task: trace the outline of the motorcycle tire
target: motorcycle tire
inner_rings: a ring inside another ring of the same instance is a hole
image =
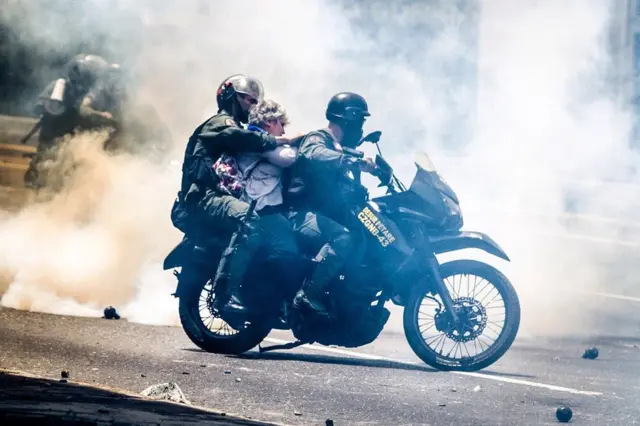
[[[200,315],[199,302],[201,293],[207,283],[206,281],[199,285],[195,285],[188,289],[179,299],[179,316],[183,329],[191,341],[200,348],[208,352],[222,354],[241,354],[255,347],[265,339],[272,329],[263,324],[251,323],[247,325],[235,334],[230,336],[221,336],[214,333],[205,326]]]
[[[403,317],[403,323],[405,335],[410,346],[417,356],[428,365],[440,371],[478,371],[491,365],[501,358],[511,346],[515,339],[519,329],[521,315],[519,299],[515,290],[508,278],[495,268],[487,264],[472,260],[455,260],[441,265],[440,270],[443,280],[451,276],[468,274],[483,278],[494,286],[500,294],[505,304],[505,324],[497,339],[488,349],[473,357],[463,358],[457,361],[442,356],[432,349],[423,339],[418,323],[418,315],[420,307],[428,288],[420,285],[413,288],[404,310]]]

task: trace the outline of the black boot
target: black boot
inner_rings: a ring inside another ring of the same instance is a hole
[[[293,306],[298,309],[304,309],[312,311],[315,314],[324,317],[330,317],[330,312],[323,300],[324,293],[322,291],[312,280],[307,280],[300,291],[297,292],[293,302]]]
[[[231,314],[244,314],[247,310],[240,295],[240,287],[243,280],[247,259],[245,253],[239,245],[234,247],[233,241],[225,251],[219,264],[213,284],[215,290],[221,297],[219,311]]]
[[[227,282],[226,291],[227,300],[220,310],[226,313],[235,314],[244,314],[248,311],[242,300],[240,294],[240,283],[233,283],[230,281]]]

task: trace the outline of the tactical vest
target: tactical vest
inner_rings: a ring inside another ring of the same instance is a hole
[[[171,219],[174,226],[181,231],[186,234],[188,229],[188,207],[185,201],[185,198],[192,184],[198,181],[198,177],[203,172],[198,170],[202,165],[202,157],[193,155],[198,139],[199,135],[205,125],[213,117],[211,117],[196,128],[188,140],[182,167],[182,176],[180,189],[178,193],[171,210]]]

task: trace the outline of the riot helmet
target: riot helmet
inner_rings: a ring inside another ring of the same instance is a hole
[[[109,63],[103,58],[97,55],[89,54],[80,54],[73,57],[67,64],[67,75],[71,83],[78,86],[83,90],[87,90],[101,78],[109,67]]]
[[[256,79],[243,74],[236,74],[225,79],[219,87],[217,91],[217,102],[219,111],[223,110],[235,116],[233,117],[244,123],[248,121],[249,111],[251,107],[264,99],[264,89],[262,83]],[[237,110],[233,111],[234,104]]]
[[[361,95],[351,92],[340,92],[332,97],[329,102],[326,111],[326,117],[329,122],[337,124],[343,132],[342,144],[349,147],[355,147],[362,137],[363,133],[363,127],[366,117],[370,116],[366,100]]]

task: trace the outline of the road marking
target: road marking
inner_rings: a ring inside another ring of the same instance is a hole
[[[636,302],[640,302],[640,297],[627,296],[607,293],[596,292],[584,291],[566,290],[562,290],[563,292],[568,293],[584,295],[591,296],[603,297],[608,298],[629,301]]]
[[[508,383],[541,388],[557,391],[590,396],[601,396],[602,392],[584,391],[576,389],[524,380],[475,372],[450,372],[456,374],[497,381]],[[414,366],[425,366],[420,363],[404,361],[363,353],[335,348],[322,346],[308,345],[300,345],[312,350],[314,350],[370,360],[384,361],[397,363]],[[278,344],[282,344],[289,343],[289,341],[268,337],[263,340]]]

